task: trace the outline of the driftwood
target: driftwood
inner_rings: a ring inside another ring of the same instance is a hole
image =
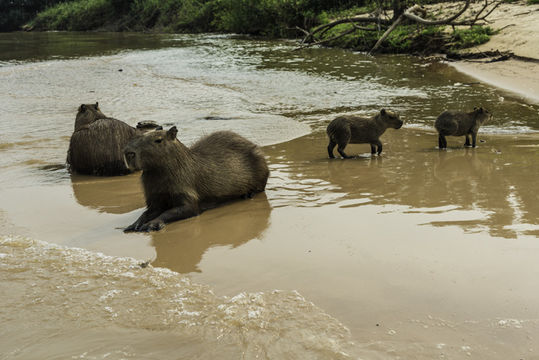
[[[416,24],[429,26],[436,25],[461,26],[472,26],[478,24],[488,23],[487,17],[501,4],[503,0],[485,0],[481,9],[477,12],[473,18],[458,21],[467,11],[470,6],[471,0],[465,0],[461,9],[454,14],[444,19],[436,19],[432,20],[426,19],[427,13],[426,9],[417,4],[412,6],[407,9],[393,21],[382,17],[382,10],[368,16],[358,16],[335,20],[327,24],[321,25],[309,31],[299,28],[305,35],[301,42],[300,48],[327,43],[340,38],[357,30],[379,31],[382,26],[387,28],[369,52],[370,55],[375,52],[383,42],[397,26],[405,20]],[[353,24],[352,28],[344,30],[331,38],[325,39],[320,39],[327,31],[341,24]],[[358,26],[359,23],[364,26]]]

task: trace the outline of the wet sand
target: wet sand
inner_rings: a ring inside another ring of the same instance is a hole
[[[473,61],[475,62],[464,61],[449,63],[459,71],[479,80],[484,83],[497,87],[514,94],[526,101],[535,103],[539,103],[539,62],[534,62],[513,59],[505,61],[489,63],[485,61]]]
[[[539,38],[537,34],[539,30],[539,4],[529,5],[524,1],[517,1],[513,3],[503,3],[495,9],[488,18],[488,26],[497,31],[487,43],[463,50],[463,52],[479,53],[491,51],[510,52],[519,57],[506,61],[488,62],[492,59],[455,62],[451,63],[456,69],[485,83],[511,92],[521,98],[534,103],[539,103]],[[472,4],[472,9],[479,10],[483,3]]]
[[[264,147],[272,171],[267,191],[251,200],[235,202],[207,212],[198,217],[170,224],[163,231],[149,234],[123,234],[121,230],[139,216],[143,206],[138,175],[105,179],[73,176],[70,187],[59,185],[28,187],[0,192],[3,212],[0,216],[3,233],[17,233],[71,247],[80,247],[111,255],[132,257],[188,275],[197,283],[208,284],[217,295],[233,296],[244,291],[296,290],[350,329],[358,355],[373,359],[411,358],[420,359],[470,357],[476,359],[530,358],[539,354],[539,340],[535,335],[539,329],[539,295],[535,289],[539,266],[539,196],[537,189],[539,135],[502,135],[479,134],[479,148],[467,149],[462,147],[463,138],[450,138],[448,151],[436,150],[436,133],[410,128],[388,131],[383,135],[384,151],[382,157],[370,157],[368,145],[349,145],[348,153],[360,155],[352,160],[326,159],[326,136],[321,126],[314,133],[285,143]]]

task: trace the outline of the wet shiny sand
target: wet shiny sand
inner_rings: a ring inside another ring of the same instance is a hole
[[[359,354],[368,358],[470,358],[479,359],[526,358],[539,354],[539,295],[536,284],[539,271],[539,194],[537,190],[539,135],[501,135],[480,134],[478,149],[462,148],[463,138],[449,138],[449,150],[436,150],[436,133],[404,127],[400,130],[389,129],[383,136],[384,151],[381,157],[370,157],[368,145],[349,145],[348,152],[359,156],[352,160],[327,159],[325,134],[321,130],[286,143],[264,147],[272,171],[267,191],[251,200],[238,201],[204,213],[198,217],[170,224],[163,231],[149,234],[123,234],[122,229],[138,217],[144,205],[138,174],[106,179],[72,176],[70,186],[25,187],[2,192],[2,231],[18,233],[71,247],[81,247],[111,255],[134,257],[190,276],[196,282],[210,285],[216,294],[232,296],[244,291],[296,290],[350,329]]]

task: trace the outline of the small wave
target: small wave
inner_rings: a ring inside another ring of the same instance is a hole
[[[20,349],[20,341],[33,342],[49,337],[51,332],[58,333],[67,332],[76,322],[92,329],[102,329],[113,325],[134,331],[159,331],[165,334],[174,334],[208,343],[208,353],[215,343],[234,347],[247,358],[293,358],[348,359],[351,346],[349,331],[335,319],[326,314],[295,291],[275,291],[250,293],[241,293],[233,297],[217,297],[209,287],[194,283],[187,277],[163,268],[141,267],[136,259],[109,256],[76,248],[68,248],[26,238],[24,237],[0,237],[0,270],[9,289],[30,289],[31,296],[27,296],[25,291],[4,292],[0,297],[3,304],[8,304],[10,309],[0,315],[0,320],[7,329],[11,323],[20,321],[46,323],[50,326],[29,340],[23,333],[9,334]],[[201,353],[199,358],[212,358]],[[65,346],[71,340],[65,338]],[[140,358],[144,354],[134,354]],[[19,314],[12,318],[11,313]]]

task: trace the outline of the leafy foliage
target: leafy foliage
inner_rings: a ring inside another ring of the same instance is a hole
[[[493,29],[487,26],[474,26],[467,29],[457,29],[452,33],[452,38],[455,43],[455,48],[459,49],[466,48],[482,44],[487,42],[494,33]]]

